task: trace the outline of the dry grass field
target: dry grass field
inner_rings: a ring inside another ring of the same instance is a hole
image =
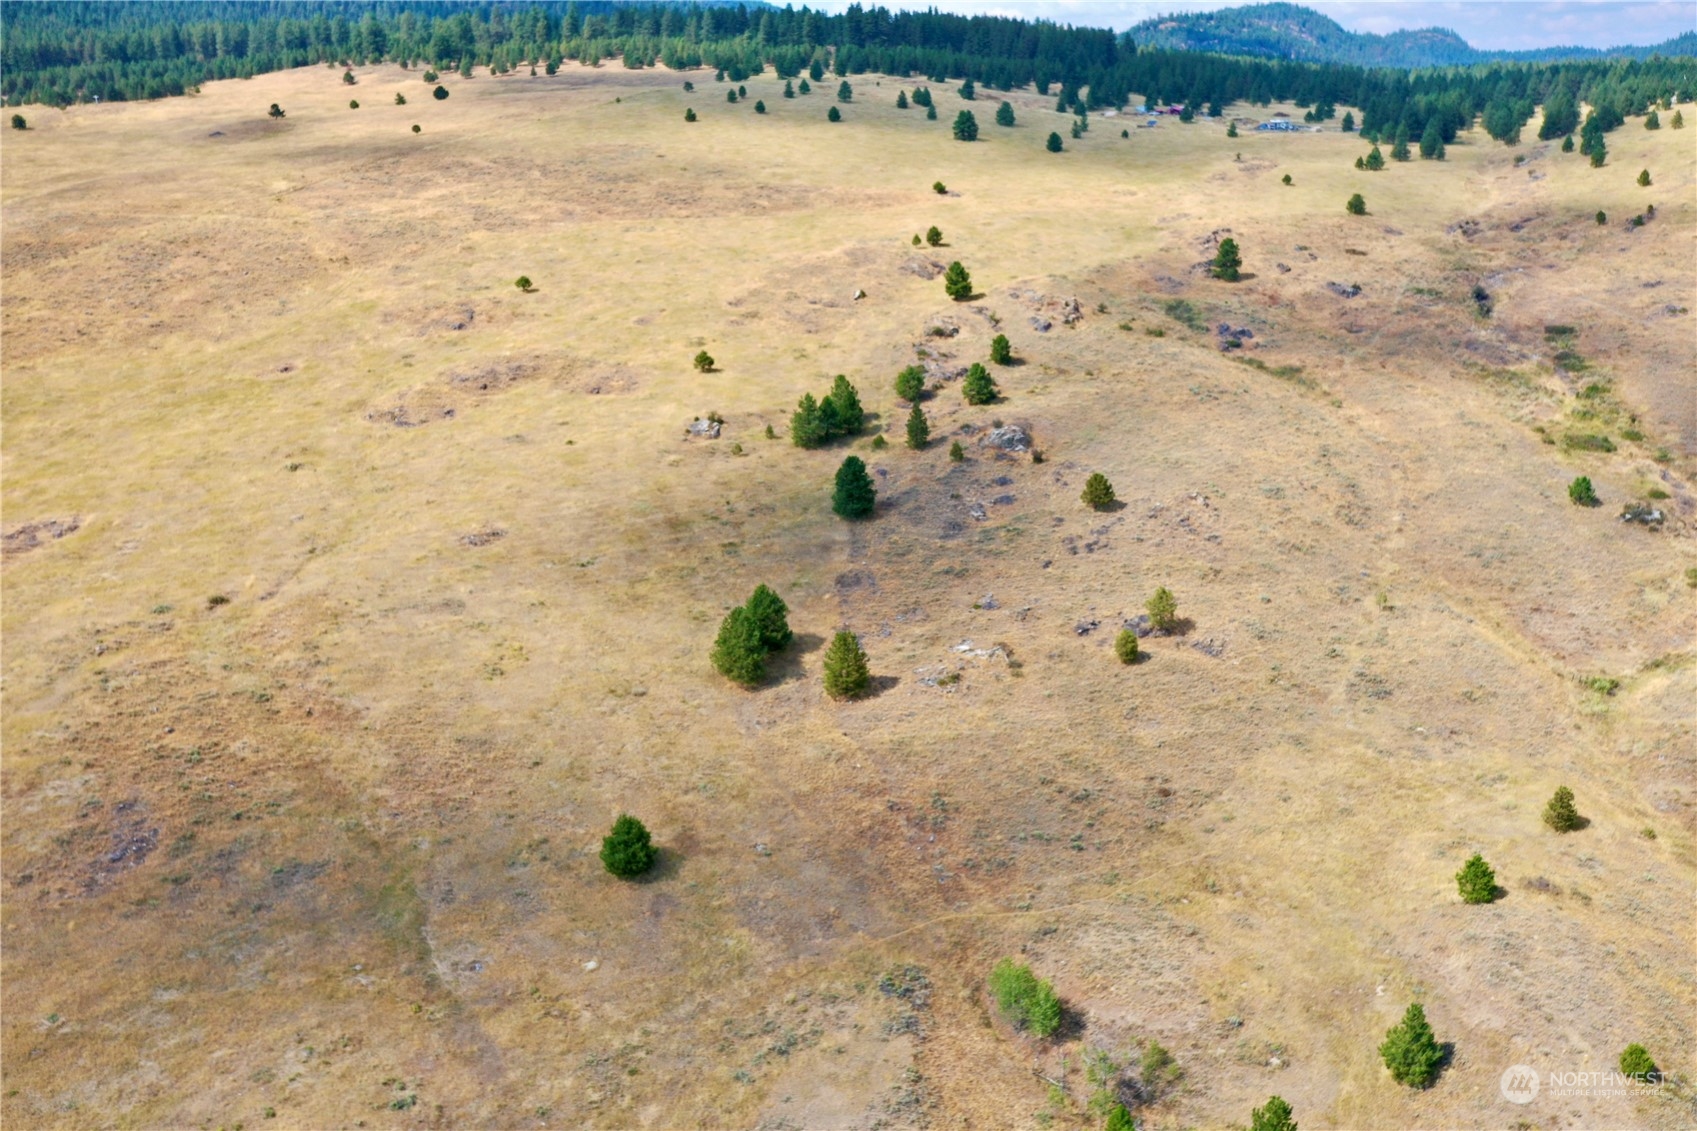
[[[1166,1046],[1183,1075],[1137,1109],[1145,1128],[1229,1127],[1278,1092],[1305,1128],[1673,1128],[1693,1125],[1697,760],[1693,637],[1697,556],[1697,130],[1616,130],[1605,169],[1531,139],[1514,150],[1465,134],[1447,160],[1357,173],[1353,135],[1225,135],[1225,124],[1103,118],[1051,156],[1052,99],[1017,93],[1011,131],[979,99],[980,143],[952,142],[955,90],[935,87],[940,120],[893,108],[900,82],[861,76],[841,124],[825,121],[835,79],[790,102],[768,72],[733,107],[709,74],[567,67],[557,77],[446,78],[448,101],[399,68],[295,70],[157,103],[34,109],[0,154],[4,281],[3,1120],[14,1127],[1094,1128],[1080,1054]],[[719,618],[763,581],[784,595],[797,636],[764,688],[740,691],[706,661]],[[1673,1076],[1662,1088],[1507,1104],[1497,1086],[1504,1068],[1604,1072],[1636,1040]],[[991,1016],[983,975],[1007,955],[1053,980],[1069,1011],[1060,1040],[1038,1045]],[[800,451],[785,438],[788,411],[844,372],[891,439]],[[1453,1053],[1431,1090],[1393,1084],[1375,1048],[1416,999]],[[599,840],[619,811],[641,815],[665,850],[656,875],[622,884],[601,869]],[[879,692],[841,705],[820,689],[823,644],[841,627],[862,635]],[[1122,667],[1112,638],[1159,584],[1176,593],[1186,628]],[[892,378],[923,349],[935,368],[930,449],[907,450]],[[852,526],[829,513],[831,474],[851,447],[875,471],[879,514]],[[995,371],[1005,399],[972,409],[947,373],[984,358],[998,322],[1022,363]],[[1475,850],[1498,869],[1499,901],[1465,906],[1452,877]],[[1000,458],[977,441],[994,419],[1028,427],[1045,459]],[[1244,279],[1227,285],[1196,270],[1226,228],[1244,249]],[[1538,815],[1563,783],[1590,824],[1559,836]],[[1090,471],[1110,477],[1124,506],[1098,515],[1078,501]],[[955,305],[933,272],[959,258],[981,294]],[[1642,499],[1666,510],[1659,531],[1616,520]],[[685,424],[716,411],[722,438],[685,439]],[[1603,505],[1571,506],[1566,485],[1583,473]],[[1255,334],[1222,353],[1218,323]],[[946,247],[910,246],[933,223]]]

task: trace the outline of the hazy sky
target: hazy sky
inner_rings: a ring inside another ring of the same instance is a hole
[[[1451,28],[1476,48],[1512,50],[1554,46],[1608,46],[1656,43],[1697,28],[1697,0],[1653,0],[1649,2],[1621,2],[1617,0],[1539,0],[1411,2],[1407,0],[1324,2],[1305,3],[1353,31],[1381,33],[1434,26]],[[889,7],[1016,15],[1090,26],[1108,26],[1120,30],[1157,15],[1240,6],[1220,0],[1156,3],[1133,0],[921,0],[875,0]],[[840,12],[847,0],[828,0],[815,6]]]

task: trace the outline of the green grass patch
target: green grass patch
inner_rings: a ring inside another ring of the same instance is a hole
[[[1607,436],[1594,433],[1577,433],[1569,432],[1562,437],[1561,446],[1567,451],[1587,451],[1612,452],[1616,450],[1616,446]]]
[[[1206,331],[1207,325],[1200,312],[1192,303],[1183,299],[1172,299],[1162,305],[1163,312],[1171,318],[1196,331]]]

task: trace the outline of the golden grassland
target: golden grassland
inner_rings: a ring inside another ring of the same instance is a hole
[[[4,1119],[47,1127],[1090,1126],[1080,1052],[1168,1047],[1184,1075],[1138,1111],[1147,1128],[1228,1126],[1277,1092],[1305,1127],[1688,1127],[1690,1085],[1510,1106],[1497,1091],[1505,1067],[1602,1072],[1635,1040],[1678,1075],[1694,1054],[1692,614],[1697,131],[1616,130],[1605,169],[1531,140],[1512,150],[1467,133],[1446,160],[1355,172],[1361,141],[1334,131],[1281,137],[1100,116],[1058,156],[1041,143],[1070,120],[1027,92],[1008,131],[981,97],[979,144],[949,140],[958,96],[938,85],[939,121],[893,107],[898,81],[861,76],[841,124],[824,120],[836,82],[791,101],[768,74],[734,107],[709,75],[567,67],[558,77],[447,78],[448,101],[399,68],[300,69],[162,102],[34,110],[0,155],[4,285]],[[879,515],[853,526],[829,514],[829,479],[849,444],[807,453],[763,432],[845,372],[894,444],[851,443],[877,474]],[[785,596],[798,637],[757,692],[730,687],[705,660],[719,618],[763,581]],[[1022,363],[996,371],[1004,401],[971,409],[952,380],[935,383],[930,449],[907,451],[891,379],[923,349],[945,370],[983,359],[999,325]],[[1061,1040],[1038,1045],[991,1017],[982,976],[1008,954],[1053,979],[1069,1010]],[[1392,1084],[1375,1046],[1413,999],[1454,1053],[1429,1091]],[[640,814],[665,850],[654,877],[622,884],[601,871],[598,841],[618,811]],[[849,705],[822,696],[822,645],[840,627],[862,634],[880,690]],[[1120,666],[1111,639],[1158,584],[1176,592],[1188,629]],[[998,459],[970,432],[999,419],[1029,427],[1046,459]],[[1497,867],[1502,900],[1463,906],[1452,875],[1475,850]],[[1244,250],[1244,280],[1226,285],[1195,269],[1227,228]],[[1562,837],[1538,818],[1563,783],[1590,824]],[[1079,504],[1083,478],[1104,471],[1125,505],[1098,515]],[[954,305],[930,272],[958,257],[981,294]],[[1666,509],[1659,532],[1615,521],[1637,499]],[[719,441],[685,440],[685,423],[712,410],[726,418]],[[1255,331],[1233,356],[1216,349],[1218,322]],[[1566,484],[1583,473],[1604,506],[1570,506]],[[945,248],[909,245],[935,223]]]

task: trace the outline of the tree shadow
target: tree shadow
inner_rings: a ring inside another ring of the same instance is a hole
[[[823,636],[810,633],[796,633],[785,647],[769,656],[767,686],[786,683],[803,677],[802,657],[821,648],[826,642]]]
[[[687,856],[678,849],[661,845],[656,847],[657,854],[654,862],[648,870],[635,877],[630,878],[629,882],[640,885],[656,884],[674,880],[680,875]]]
[[[1088,1018],[1084,1011],[1075,1009],[1063,1003],[1059,1027],[1046,1039],[1055,1044],[1082,1039],[1088,1028]]]
[[[875,675],[870,678],[868,689],[863,698],[874,698],[899,685],[901,681],[899,677],[887,675]]]

